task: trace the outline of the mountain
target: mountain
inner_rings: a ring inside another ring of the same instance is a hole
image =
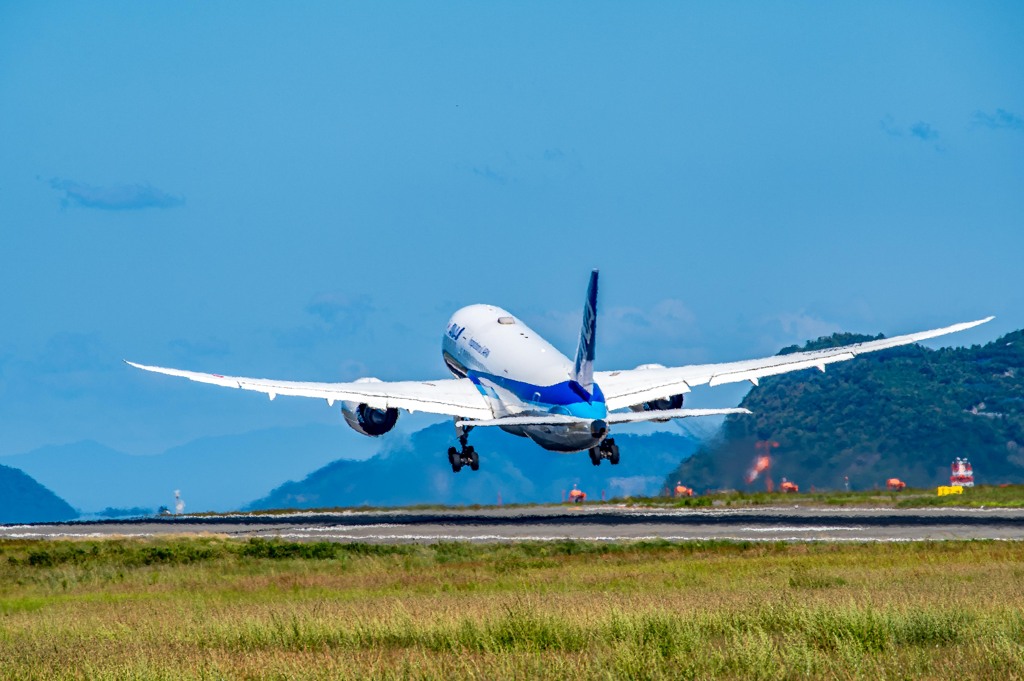
[[[807,371],[761,379],[760,387],[752,389],[740,404],[753,412],[752,416],[736,415],[728,417],[718,438],[708,443],[667,477],[701,488],[762,489],[762,481],[748,486],[743,479],[754,458],[756,440],[773,440],[780,444],[773,452],[771,473],[777,483],[784,475],[805,490],[811,487],[842,489],[845,476],[854,490],[884,486],[886,478],[899,477],[912,487],[948,484],[952,459],[969,456],[979,483],[1024,483],[1024,331],[1016,331],[983,346],[932,350],[919,346],[908,346],[862,356],[851,362],[830,365],[827,372]],[[782,353],[848,344],[870,338],[839,333],[799,347],[785,348]]]
[[[28,453],[0,457],[0,463],[21,469],[63,497],[76,508],[91,512],[110,507],[132,507],[155,508],[164,505],[173,507],[175,489],[180,490],[189,511],[234,511],[255,497],[266,493],[284,480],[294,479],[338,458],[364,458],[378,450],[380,443],[354,433],[343,425],[310,424],[296,427],[266,429],[243,434],[198,439],[157,455],[143,456],[124,453],[91,441],[39,448]]]
[[[661,492],[665,472],[696,450],[697,439],[662,431],[647,435],[616,435],[622,454],[621,464],[593,466],[586,454],[561,454],[545,451],[528,439],[518,438],[493,428],[476,428],[469,439],[481,456],[480,471],[453,473],[447,460],[447,448],[454,443],[454,430],[450,423],[433,425],[412,435],[411,439],[364,461],[335,461],[297,482],[288,482],[250,505],[249,509],[331,507],[335,506],[433,504],[494,504],[500,498],[503,503],[559,502],[575,483],[592,498],[632,495],[655,494]]]
[[[0,465],[0,523],[52,522],[70,520],[78,517],[78,513],[66,502],[28,475],[17,469]]]

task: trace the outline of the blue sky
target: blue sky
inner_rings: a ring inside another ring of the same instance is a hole
[[[335,411],[315,401],[262,398],[133,372],[120,359],[226,373],[312,380],[434,378],[444,375],[438,344],[446,319],[459,305],[490,301],[515,311],[568,353],[573,348],[589,269],[603,269],[597,368],[741,359],[837,330],[900,333],[996,314],[995,322],[951,341],[977,344],[1024,325],[1024,288],[1019,284],[1024,226],[1024,6],[1019,3],[26,3],[0,2],[0,455],[89,438],[133,453],[152,453],[199,437],[244,432],[266,426],[337,422],[339,439],[354,438]],[[694,396],[693,404],[725,406],[740,399],[737,391],[708,390]]]

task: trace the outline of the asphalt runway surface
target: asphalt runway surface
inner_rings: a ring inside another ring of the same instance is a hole
[[[481,542],[574,540],[595,541],[663,540],[676,541],[697,540],[890,542],[981,539],[1024,540],[1024,509],[927,509],[776,507],[657,509],[583,505],[469,510],[415,510],[308,512],[268,515],[174,516],[0,526],[0,538],[37,538],[42,539],[216,535],[241,538],[258,537],[297,541],[362,541],[380,543],[463,541]]]

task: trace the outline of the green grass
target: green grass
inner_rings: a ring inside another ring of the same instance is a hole
[[[690,498],[670,499],[663,497],[634,498],[625,501],[630,504],[654,507],[699,507],[722,506],[769,506],[784,505],[847,506],[853,505],[876,506],[895,506],[908,499],[935,494],[935,490],[916,490],[908,489],[900,492],[893,492],[885,490],[851,491],[839,491],[829,490],[810,492],[787,493],[781,492],[745,492],[733,490],[710,493]],[[1018,492],[1024,500],[1024,487]],[[616,504],[624,500],[615,500]]]
[[[730,491],[708,494],[693,498],[669,499],[662,497],[636,498],[627,501],[632,504],[656,507],[789,505],[845,506],[866,505],[905,508],[941,506],[958,507],[994,507],[1019,508],[1024,507],[1024,485],[1010,485],[1005,487],[987,486],[964,488],[963,494],[938,497],[936,488],[910,488],[897,492],[885,490],[843,491],[823,491],[792,493],[772,492],[750,492]]]
[[[1024,507],[1024,486],[1014,485],[1003,487],[983,485],[971,488],[964,488],[963,493],[939,497],[934,489],[930,494],[918,495],[902,500],[896,505],[899,507],[929,507],[933,506],[966,507],[990,507],[1019,508]]]
[[[1012,485],[1004,487],[984,486],[965,488],[964,494],[938,497],[936,488],[908,488],[897,493],[885,489],[853,491],[826,490],[795,493],[771,492],[747,492],[732,490],[676,499],[662,496],[615,498],[604,501],[593,500],[584,503],[591,506],[596,505],[614,506],[623,504],[635,506],[676,508],[726,506],[810,505],[817,506],[883,506],[903,508],[935,506],[1000,507],[1013,508],[1024,507],[1024,485]],[[434,504],[422,504],[400,507],[327,507],[301,510],[305,513],[415,511],[487,510],[500,507],[478,504],[456,507]],[[210,513],[189,514],[196,516],[248,515],[278,515],[294,513],[296,509],[270,509],[248,512]],[[571,501],[560,504],[506,504],[503,509],[536,508],[546,506],[575,506]]]
[[[33,542],[0,541],[0,676],[6,679],[399,678],[751,678],[755,679],[848,678],[1024,678],[1024,544],[1009,542],[955,542],[857,545],[707,542],[594,543],[569,541],[484,545],[464,543],[385,545],[242,541],[208,537],[197,539]]]

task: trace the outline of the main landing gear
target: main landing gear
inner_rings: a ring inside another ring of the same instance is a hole
[[[461,470],[463,466],[468,465],[471,470],[475,471],[479,470],[479,457],[475,449],[470,445],[468,445],[468,434],[471,428],[470,426],[457,429],[460,448],[449,447],[448,452],[448,456],[453,472],[457,473]]]
[[[613,438],[607,438],[601,442],[599,446],[590,449],[589,454],[591,461],[594,466],[598,466],[603,459],[608,459],[613,466],[619,464],[620,458],[619,449]]]

